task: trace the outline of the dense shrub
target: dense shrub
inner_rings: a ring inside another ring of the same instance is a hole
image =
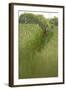
[[[19,23],[25,24],[29,24],[27,23],[32,24],[39,24],[39,26],[44,30],[45,34],[47,29],[48,30],[50,25],[49,24],[48,20],[43,16],[41,15],[37,15],[30,13],[24,13],[26,14],[22,14],[19,18]]]

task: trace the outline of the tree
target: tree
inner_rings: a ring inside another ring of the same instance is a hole
[[[49,24],[47,23],[49,23],[47,19],[42,15],[37,15],[30,13],[25,13],[21,15],[20,15],[19,19],[19,23],[24,23],[28,24],[29,23],[33,24],[37,24],[41,27],[45,34],[46,32],[49,28]]]

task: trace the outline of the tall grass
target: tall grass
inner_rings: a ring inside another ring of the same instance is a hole
[[[19,76],[20,80],[22,78],[32,78],[47,77],[56,77],[58,74],[58,57],[57,48],[58,44],[57,46],[58,42],[57,44],[58,40],[57,42],[58,39],[57,34],[57,29],[55,26],[52,31],[47,31],[47,32],[45,35],[44,32],[38,24],[19,24]]]

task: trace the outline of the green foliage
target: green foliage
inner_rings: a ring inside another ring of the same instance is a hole
[[[34,15],[30,13],[24,13],[26,14],[22,14],[19,18],[19,23],[24,23],[22,24],[26,23],[24,24],[31,23],[36,23],[36,19],[35,15]]]
[[[45,17],[41,15],[37,15],[30,13],[24,13],[26,14],[22,14],[19,18],[19,23],[25,24],[23,23],[28,24],[26,23],[33,24],[37,24],[42,28],[44,32],[46,32],[46,28],[48,28],[49,30],[48,19],[47,21]]]
[[[45,37],[41,36],[44,34],[42,33],[43,31],[38,25],[32,24],[20,24],[19,27],[20,27],[19,34],[19,77],[20,79],[25,78],[32,78],[47,77],[52,77],[57,76],[57,53],[58,55],[57,50],[57,39],[58,41],[57,35],[57,31],[55,27],[53,31],[53,35],[52,36],[52,32],[48,32],[47,35],[43,36]]]
[[[19,67],[20,65],[19,70],[19,76],[25,78],[29,76],[31,77],[32,67],[32,59],[34,55],[36,50],[40,47],[42,39],[43,34],[43,30],[38,26],[40,25],[30,24],[19,24],[20,29],[19,32]]]
[[[51,19],[50,20],[50,24],[56,26],[58,26],[58,19],[59,18],[55,17]]]
[[[19,42],[20,46],[20,47],[24,48],[23,49],[27,47],[27,48],[32,49],[33,49],[33,51],[39,47],[40,45],[41,39],[42,39],[44,35],[43,34],[43,30],[38,26],[40,25],[32,24],[20,24],[19,27],[20,27],[19,36],[20,40],[19,38],[20,42],[19,40],[20,44]]]
[[[44,16],[40,15],[35,15],[31,13],[24,13],[26,14],[22,14],[19,18],[19,40],[18,38],[19,42],[19,50],[18,48],[19,52],[19,79],[32,78],[47,77],[56,77],[58,74],[58,50],[57,52],[58,48],[58,35],[57,37],[58,33],[57,35],[58,31],[57,32],[58,28],[58,22],[57,24],[58,20],[57,22],[58,19],[55,17],[51,19],[46,19]],[[53,24],[53,28],[52,26]]]

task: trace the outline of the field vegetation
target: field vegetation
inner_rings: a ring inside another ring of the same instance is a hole
[[[19,79],[31,78],[35,78],[54,77],[58,76],[58,18],[56,17],[50,19],[46,18],[42,15],[37,15],[30,13],[26,13],[19,16]]]

